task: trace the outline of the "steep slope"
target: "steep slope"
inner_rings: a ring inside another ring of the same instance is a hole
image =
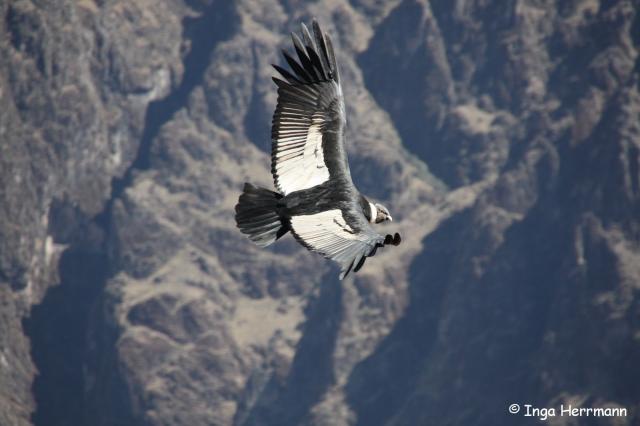
[[[619,424],[634,424],[638,415],[638,370],[633,366],[640,353],[637,335],[639,273],[638,222],[640,207],[637,190],[640,137],[637,59],[637,14],[627,1],[606,7],[594,2],[554,8],[519,5],[512,8],[473,5],[437,10],[425,20],[437,20],[441,39],[435,29],[432,37],[455,51],[457,43],[471,43],[492,61],[466,61],[467,49],[452,57],[449,68],[467,67],[452,83],[461,94],[448,99],[453,115],[460,112],[458,104],[475,91],[491,109],[482,113],[496,115],[496,106],[508,109],[515,118],[502,133],[512,135],[495,183],[485,190],[471,208],[452,217],[424,240],[425,249],[411,266],[411,302],[403,316],[373,355],[355,369],[348,384],[349,401],[357,413],[358,424],[529,424],[529,419],[507,413],[509,403],[532,404],[539,407],[557,407],[561,403],[587,407],[627,407],[631,414]],[[456,177],[442,165],[432,167],[453,183],[474,178],[473,158],[482,158],[500,138],[491,137],[489,146],[471,135],[455,142],[466,125],[452,133],[446,120],[429,133],[444,136],[423,146],[435,161],[447,162],[447,154],[436,155],[439,148],[467,158],[453,161],[461,173]],[[389,29],[410,38],[423,27],[399,28],[388,21]],[[395,106],[393,94],[381,92],[379,102]],[[470,155],[463,145],[473,143],[482,155]],[[446,139],[453,143],[446,148],[428,147]],[[372,57],[371,61],[388,64],[386,57]],[[470,22],[480,24],[480,29],[466,27]],[[487,75],[487,65],[499,71]],[[416,131],[406,139],[421,137]],[[572,424],[564,418],[556,424]],[[473,41],[464,34],[474,32]],[[495,117],[489,126],[499,125]]]
[[[63,248],[87,236],[87,218],[99,212],[110,195],[112,177],[121,175],[132,160],[140,139],[147,104],[168,92],[172,78],[180,78],[180,18],[187,10],[179,5],[167,2],[167,9],[150,8],[146,2],[126,6],[110,3],[100,7],[92,1],[78,2],[59,1],[41,2],[24,1],[0,2],[0,140],[2,152],[0,156],[0,206],[3,220],[0,226],[0,289],[2,304],[0,370],[0,423],[15,425],[29,424],[30,413],[34,408],[31,387],[35,371],[21,320],[28,314],[31,306],[40,302],[48,287],[58,281],[58,262]],[[61,205],[69,206],[67,217],[52,218]]]

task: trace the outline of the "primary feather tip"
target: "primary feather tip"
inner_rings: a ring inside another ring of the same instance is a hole
[[[274,66],[277,72],[290,84],[296,85],[301,84],[311,84],[320,82],[333,80],[339,83],[339,75],[335,56],[331,42],[330,37],[323,33],[316,19],[313,18],[311,32],[303,22],[301,26],[300,36],[294,32],[291,34],[294,50],[298,57],[297,61],[289,54],[283,50],[283,56],[293,72],[290,72],[278,66]]]

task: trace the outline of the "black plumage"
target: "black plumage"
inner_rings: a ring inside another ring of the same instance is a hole
[[[339,263],[342,278],[352,270],[356,272],[362,268],[367,257],[372,257],[380,246],[400,244],[400,234],[381,236],[370,225],[392,219],[386,207],[371,202],[356,189],[351,178],[345,146],[345,109],[338,68],[330,38],[323,33],[315,20],[311,32],[302,24],[301,37],[293,32],[292,41],[298,60],[283,50],[283,55],[291,70],[274,65],[281,77],[272,77],[278,88],[278,100],[272,123],[272,173],[277,192],[246,183],[236,208],[236,221],[239,229],[257,244],[264,247],[272,243],[289,231],[305,247]]]

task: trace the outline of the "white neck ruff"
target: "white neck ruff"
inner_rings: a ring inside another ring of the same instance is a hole
[[[370,223],[375,223],[377,218],[377,208],[373,203],[369,202],[370,216],[370,220],[369,218]]]

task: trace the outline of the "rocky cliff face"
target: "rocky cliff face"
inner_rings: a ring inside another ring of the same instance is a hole
[[[640,172],[639,13],[632,1],[520,2],[335,1],[308,5],[290,1],[53,1],[18,0],[0,3],[0,207],[4,212],[0,227],[0,425],[73,425],[530,424],[532,419],[507,413],[509,403],[629,408],[629,414],[616,425],[638,422],[640,340]],[[269,64],[280,61],[277,49],[289,46],[287,34],[313,15],[334,38],[347,102],[351,168],[359,189],[392,207],[393,227],[405,236],[402,246],[382,252],[355,277],[339,283],[335,268],[287,238],[266,251],[253,246],[234,227],[233,208],[245,180],[269,186],[269,128],[275,97]],[[575,424],[576,419],[555,417],[552,424]]]

